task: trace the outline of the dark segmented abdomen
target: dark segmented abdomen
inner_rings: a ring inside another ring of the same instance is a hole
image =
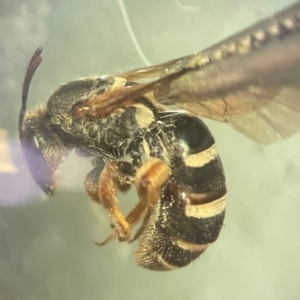
[[[139,247],[136,252],[136,258],[138,265],[155,270],[170,270],[186,266],[203,253],[210,243],[214,242],[218,237],[223,224],[225,213],[225,198],[226,194],[225,177],[220,159],[216,151],[213,137],[201,120],[186,114],[181,114],[175,117],[173,132],[178,145],[182,145],[182,149],[176,148],[175,160],[177,164],[173,169],[172,178],[162,191],[160,200],[157,205],[153,207],[147,226],[140,239]]]
[[[206,248],[217,239],[223,224],[225,213],[225,194],[218,199],[210,202],[198,205],[189,204],[187,199],[177,186],[171,183],[167,185],[162,194],[161,201],[153,208],[153,211],[145,230],[140,240],[139,246],[136,252],[136,258],[137,264],[146,268],[156,270],[170,270],[186,266],[203,253]]]

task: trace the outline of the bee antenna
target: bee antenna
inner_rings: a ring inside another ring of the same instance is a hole
[[[22,95],[22,104],[21,109],[19,115],[19,131],[20,139],[23,135],[22,127],[27,105],[28,94],[31,81],[34,74],[40,64],[42,60],[42,56],[41,55],[43,48],[41,45],[35,52],[32,57],[27,68],[23,84]]]

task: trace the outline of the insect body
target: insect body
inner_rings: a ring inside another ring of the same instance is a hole
[[[19,121],[20,140],[31,173],[36,182],[50,196],[55,190],[55,172],[73,148],[80,154],[94,158],[94,167],[87,175],[84,182],[87,193],[95,201],[102,204],[111,217],[114,231],[100,246],[114,238],[124,241],[132,241],[139,238],[140,243],[136,254],[137,264],[147,268],[157,270],[169,270],[187,265],[202,253],[218,236],[224,220],[226,187],[223,169],[211,134],[197,115],[228,123],[247,136],[260,143],[271,143],[291,135],[300,129],[300,103],[299,99],[300,67],[300,3],[202,52],[155,66],[121,74],[117,77],[109,76],[82,78],[63,85],[50,97],[46,107],[36,109],[25,115],[28,92],[31,79],[41,60],[41,47],[32,57],[24,80],[21,111]],[[125,218],[117,205],[116,191],[126,189],[134,183],[140,201]],[[132,228],[143,218],[142,225],[133,237]],[[189,112],[165,110],[168,105],[183,109]],[[159,78],[148,83],[138,84],[138,79]]]
[[[138,264],[147,268],[158,270],[167,270],[186,265],[202,253],[209,244],[215,241],[218,236],[223,223],[225,207],[225,180],[222,166],[216,150],[213,137],[200,119],[184,112],[159,112],[147,98],[141,97],[130,104],[118,108],[102,117],[86,115],[87,103],[98,102],[103,94],[134,85],[124,79],[111,76],[85,78],[62,85],[50,98],[46,107],[37,109],[27,114],[21,122],[20,138],[33,176],[37,182],[48,195],[54,193],[54,173],[73,147],[80,153],[95,157],[96,167],[86,176],[85,185],[88,195],[97,202],[102,203],[111,216],[116,232],[109,239],[116,236],[121,240],[132,240],[131,229],[143,215],[147,214],[137,237],[141,235],[141,242],[136,256]],[[134,181],[141,201],[125,219],[116,205],[116,187],[123,189]],[[34,164],[30,164],[32,152],[26,150],[35,148]]]

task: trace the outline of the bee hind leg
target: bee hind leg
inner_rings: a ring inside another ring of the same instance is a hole
[[[132,227],[141,219],[148,210],[148,209],[154,205],[159,201],[162,187],[168,180],[171,174],[171,169],[166,163],[161,160],[157,158],[151,157],[141,166],[137,172],[135,179],[135,184],[136,188],[139,198],[139,202],[129,214],[126,218],[126,220],[130,225]]]

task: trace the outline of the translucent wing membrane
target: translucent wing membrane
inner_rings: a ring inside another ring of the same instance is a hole
[[[300,35],[294,35],[284,41],[276,41],[256,51],[208,64],[203,67],[192,69],[180,77],[157,88],[155,92],[156,99],[161,103],[183,109],[199,115],[220,121],[227,122],[236,129],[250,138],[260,143],[270,143],[288,136],[300,129],[300,93],[299,89],[300,77]],[[201,53],[185,62],[190,65],[202,55]]]
[[[300,4],[298,3],[284,11],[241,32],[206,50],[184,58],[180,58],[163,64],[142,69],[135,70],[121,75],[128,79],[140,79],[161,77],[156,81],[133,88],[132,93],[128,90],[124,97],[120,97],[117,102],[121,103],[138,97],[146,91],[154,90],[154,97],[157,103],[174,108],[178,108],[219,121],[226,122],[248,137],[260,143],[268,144],[289,136],[300,129],[300,88]]]
[[[259,107],[246,114],[239,115],[237,114],[229,117],[228,120],[229,124],[242,133],[259,143],[268,144],[289,136],[296,132],[300,129],[300,114],[299,89],[291,87],[283,87],[273,99],[273,101],[269,101],[267,105]],[[262,98],[261,100],[266,100]]]

